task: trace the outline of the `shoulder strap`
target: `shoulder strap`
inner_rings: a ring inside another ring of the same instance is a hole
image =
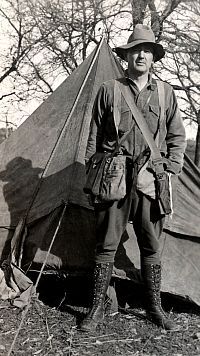
[[[120,112],[121,104],[121,97],[122,91],[121,91],[117,81],[116,79],[114,82],[114,90],[113,109],[113,113],[116,130],[118,131],[118,127],[121,119],[121,110]],[[119,149],[122,144],[125,140],[128,135],[132,130],[134,126],[134,121],[133,121],[129,130],[126,132],[124,134],[118,141],[115,149],[112,153],[113,156]]]
[[[158,99],[160,111],[158,126],[158,130],[155,138],[155,142],[158,147],[159,147],[159,132],[161,125],[165,118],[165,97],[164,82],[159,80],[155,80],[157,86],[158,94]]]
[[[158,98],[160,110],[160,122],[159,127],[160,125],[164,120],[165,118],[165,95],[164,82],[159,80],[156,80],[157,87],[158,91]]]
[[[119,86],[117,84],[116,79],[114,82],[114,89],[113,106],[113,114],[115,125],[117,131],[118,133],[118,129],[120,122],[121,116],[119,108],[120,108],[121,100],[121,92]]]
[[[152,156],[152,159],[155,167],[156,173],[162,173],[163,169],[162,158],[159,150],[155,143],[155,142],[147,124],[142,114],[136,105],[132,94],[129,86],[125,78],[122,80],[118,80],[117,82],[124,98],[131,111],[135,121],[140,129],[147,143],[150,148]]]

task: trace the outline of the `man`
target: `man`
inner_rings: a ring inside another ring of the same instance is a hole
[[[127,156],[132,163],[131,186],[123,200],[95,206],[96,220],[96,233],[97,237],[94,276],[93,304],[89,313],[79,326],[82,331],[94,331],[99,322],[103,320],[105,295],[110,281],[116,251],[129,218],[132,222],[137,239],[141,258],[141,270],[146,292],[147,306],[147,315],[152,322],[169,330],[177,329],[172,321],[168,319],[161,306],[160,292],[161,276],[161,263],[159,251],[159,239],[163,229],[164,217],[161,213],[155,191],[150,183],[154,177],[151,159],[150,150],[136,122],[120,148],[122,153]],[[185,146],[185,132],[178,108],[176,98],[172,88],[169,84],[164,83],[165,102],[164,106],[164,120],[160,123],[160,112],[158,87],[156,81],[152,78],[151,73],[153,63],[161,59],[165,53],[162,45],[155,43],[155,38],[151,29],[145,25],[137,24],[126,45],[115,48],[116,53],[129,64],[126,75],[126,79],[131,90],[133,99],[143,115],[153,136],[157,141],[163,159],[165,170],[171,175],[177,176],[181,171]],[[117,139],[130,129],[134,119],[124,97],[121,97],[120,108],[121,117],[118,128],[116,126],[113,112],[114,86],[115,80],[104,82],[96,97],[86,153],[86,161],[96,152],[112,152],[115,148]]]

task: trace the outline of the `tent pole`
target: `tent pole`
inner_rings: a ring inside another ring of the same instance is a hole
[[[55,144],[50,155],[43,172],[42,173],[38,186],[33,196],[33,198],[27,211],[27,217],[29,212],[32,206],[37,195],[41,184],[42,178],[44,178],[48,169],[50,165],[55,152],[61,140],[65,129],[74,112],[79,99],[81,95],[85,85],[91,72],[93,66],[97,58],[102,45],[105,37],[103,35],[100,42],[96,52],[93,58],[87,73],[82,83],[78,93],[72,107],[70,112],[63,126]]]
[[[103,35],[100,42],[96,52],[93,58],[87,73],[82,83],[78,93],[72,107],[70,112],[65,122],[58,138],[54,146],[48,161],[42,174],[41,178],[45,177],[45,175],[48,169],[57,147],[59,145],[60,141],[62,138],[64,130],[72,116],[74,112],[79,99],[81,95],[85,85],[91,72],[93,66],[96,61],[105,37]],[[37,195],[38,191],[37,192],[35,196]]]

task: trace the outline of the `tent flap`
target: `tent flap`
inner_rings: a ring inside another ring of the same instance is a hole
[[[198,169],[187,155],[185,155],[184,160],[184,165],[183,170],[178,179],[177,190],[177,195],[176,199],[174,203],[174,211],[173,216],[168,218],[165,226],[167,230],[173,232],[185,235],[194,236],[198,238],[200,237],[200,179],[200,170]]]

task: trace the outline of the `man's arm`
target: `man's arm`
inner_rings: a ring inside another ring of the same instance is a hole
[[[186,148],[186,139],[185,130],[181,116],[180,111],[178,107],[177,100],[174,91],[172,90],[169,100],[168,108],[166,112],[167,118],[166,116],[167,123],[166,121],[167,131],[166,139],[167,149],[167,156],[168,160],[166,166],[166,170],[174,174],[179,174],[181,171],[183,165],[185,148]]]
[[[106,88],[103,84],[100,88],[95,99],[92,112],[92,116],[87,144],[85,158],[86,163],[92,155],[96,152],[98,152],[102,150],[103,133],[104,121],[106,117],[106,113],[108,109],[107,104],[108,106],[108,96]]]

